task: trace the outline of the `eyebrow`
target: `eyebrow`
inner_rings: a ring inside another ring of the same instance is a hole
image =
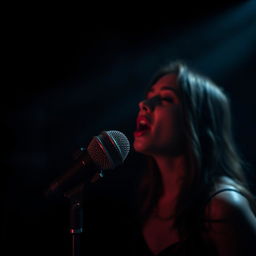
[[[177,95],[178,90],[175,88],[168,86],[163,86],[163,88],[162,86],[160,90],[162,91],[163,90],[169,90],[175,92]],[[154,88],[152,88],[146,93],[154,92]]]

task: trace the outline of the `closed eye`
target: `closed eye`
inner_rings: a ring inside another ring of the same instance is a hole
[[[169,96],[168,97],[166,96],[162,96],[162,97],[159,95],[157,95],[151,98],[147,97],[145,101],[148,104],[157,105],[162,103],[163,102],[173,103],[174,102],[174,98]]]
[[[173,98],[169,97],[160,97],[160,100],[163,101],[173,102]]]

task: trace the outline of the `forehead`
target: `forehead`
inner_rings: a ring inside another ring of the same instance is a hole
[[[157,90],[162,88],[163,87],[171,87],[175,89],[178,89],[177,79],[177,75],[175,74],[168,74],[166,75],[165,75],[161,77],[155,82],[151,88],[151,90]]]

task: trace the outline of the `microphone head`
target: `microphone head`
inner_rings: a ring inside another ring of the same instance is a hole
[[[102,170],[113,169],[124,162],[129,152],[130,148],[130,144],[127,138],[122,132],[114,130],[109,131],[103,131],[99,136],[94,136],[92,140],[89,144],[87,150],[88,153],[96,165]]]

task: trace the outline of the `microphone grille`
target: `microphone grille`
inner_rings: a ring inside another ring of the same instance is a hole
[[[130,145],[129,141],[125,135],[121,132],[116,130],[112,130],[110,131],[106,131],[106,132],[109,136],[110,137],[115,141],[115,144],[118,148],[119,146],[120,153],[123,161],[125,160],[130,150]]]
[[[109,169],[113,169],[117,166],[121,164],[126,158],[128,154],[130,149],[130,145],[129,141],[125,135],[119,131],[114,130],[110,131],[104,131],[99,135],[94,137],[88,146],[87,151],[90,156],[96,165],[103,170]]]

